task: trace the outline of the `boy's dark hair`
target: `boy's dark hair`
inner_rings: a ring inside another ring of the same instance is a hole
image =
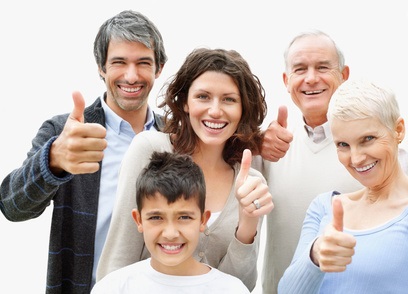
[[[191,198],[195,198],[202,214],[205,209],[205,200],[206,190],[204,176],[200,167],[192,160],[191,156],[167,152],[154,152],[151,157],[148,165],[143,170],[139,176],[136,183],[136,202],[139,213],[143,207],[143,199],[153,197],[158,193],[167,199],[168,203],[173,203],[182,197],[186,200]]]

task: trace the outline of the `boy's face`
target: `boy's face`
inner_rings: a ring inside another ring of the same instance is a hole
[[[194,262],[193,254],[198,244],[200,233],[205,230],[206,224],[210,215],[209,210],[202,214],[195,198],[187,201],[182,198],[171,204],[167,204],[167,199],[158,193],[153,197],[147,198],[143,200],[143,207],[140,214],[137,209],[132,209],[132,215],[137,225],[139,232],[144,234],[144,241],[151,255],[151,264],[153,268],[162,273],[174,275],[186,275]]]

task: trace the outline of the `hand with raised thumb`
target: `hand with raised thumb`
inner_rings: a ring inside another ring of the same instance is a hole
[[[248,244],[252,243],[257,232],[260,216],[267,214],[273,209],[274,205],[272,201],[272,196],[269,191],[269,188],[260,176],[250,175],[251,164],[252,160],[252,154],[250,150],[246,149],[243,153],[239,172],[236,178],[235,187],[236,197],[239,203],[239,220],[238,227],[236,231],[236,237],[241,243]]]
[[[356,240],[353,235],[343,232],[343,225],[344,211],[342,203],[338,197],[334,197],[332,203],[333,220],[326,228],[324,234],[317,239],[312,247],[311,256],[314,263],[320,266],[320,269],[325,272],[341,272],[346,270],[347,265],[352,262],[352,257],[355,253],[354,248],[356,244]]]
[[[49,166],[51,171],[57,176],[64,172],[75,174],[93,173],[100,169],[100,162],[103,157],[103,150],[107,147],[106,134],[106,130],[102,125],[95,123],[84,123],[85,100],[80,92],[74,92],[72,96],[74,104],[74,108],[68,117],[63,130],[56,140],[52,143],[49,156]]]
[[[260,215],[264,215],[268,213],[272,210],[274,206],[272,200],[272,196],[269,191],[269,187],[263,182],[261,177],[257,176],[253,176],[249,175],[252,159],[252,154],[250,150],[246,149],[243,153],[240,170],[237,176],[235,185],[236,191],[236,197],[240,204],[241,208],[247,216],[254,217],[259,217]]]
[[[261,156],[265,159],[273,162],[277,162],[281,158],[283,158],[288,150],[293,139],[293,134],[287,129],[287,125],[288,111],[286,106],[280,106],[278,110],[278,115],[276,120],[272,121],[268,128],[264,132],[264,136],[262,145]]]

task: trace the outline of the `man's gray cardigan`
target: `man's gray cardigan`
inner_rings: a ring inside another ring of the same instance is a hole
[[[90,293],[94,254],[95,235],[101,170],[91,174],[75,175],[67,173],[61,177],[54,176],[50,171],[48,165],[49,159],[48,155],[52,143],[62,131],[69,114],[55,116],[44,122],[32,142],[32,147],[21,167],[11,172],[3,181],[0,188],[0,208],[6,218],[11,221],[22,221],[38,217],[53,202],[53,212],[50,236],[46,293]],[[94,103],[85,109],[84,114],[85,121],[91,123],[98,123],[105,126],[105,116],[99,97]],[[162,131],[163,123],[160,115],[155,114],[155,128]]]

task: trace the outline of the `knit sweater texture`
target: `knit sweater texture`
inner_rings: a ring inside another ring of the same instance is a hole
[[[4,178],[0,188],[0,208],[5,217],[11,221],[23,221],[39,217],[49,205],[53,205],[53,210],[50,234],[47,276],[46,293],[90,293],[94,255],[95,237],[101,170],[91,174],[74,175],[67,173],[60,177],[53,175],[49,168],[49,153],[52,144],[62,131],[69,114],[69,113],[57,115],[44,122],[32,141],[32,146],[21,167],[14,170]],[[105,116],[99,97],[93,104],[85,108],[84,115],[85,123],[98,123],[105,127]],[[160,116],[155,113],[155,127],[161,130],[162,124]]]
[[[275,206],[274,210],[267,216],[266,231],[267,231],[262,278],[263,292],[270,294],[276,294],[279,281],[292,259],[297,245],[306,211],[309,205],[318,194],[335,189],[343,193],[354,191],[363,188],[361,184],[351,176],[343,165],[338,160],[336,149],[331,133],[326,134],[326,139],[319,143],[315,143],[309,138],[304,126],[304,122],[295,119],[295,124],[290,124],[297,127],[291,129],[294,138],[285,157],[276,162],[270,162],[264,161],[263,172],[271,192]]]

